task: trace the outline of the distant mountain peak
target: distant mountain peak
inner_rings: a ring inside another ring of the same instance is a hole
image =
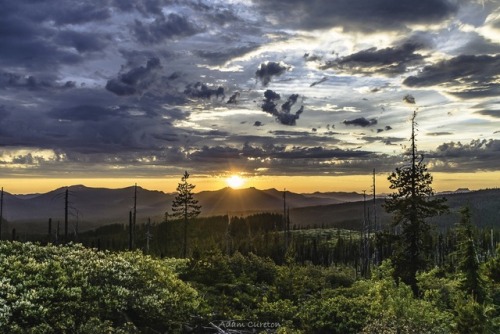
[[[85,189],[90,188],[82,184],[78,184],[76,185],[72,185],[67,188],[74,189]],[[63,188],[65,188],[64,186]]]

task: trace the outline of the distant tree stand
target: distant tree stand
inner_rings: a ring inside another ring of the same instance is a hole
[[[462,290],[469,296],[472,296],[474,300],[481,304],[486,300],[485,283],[481,274],[480,263],[474,242],[475,236],[475,229],[471,221],[471,213],[469,207],[465,207],[460,210],[461,215],[461,219],[456,229],[457,232],[458,246],[457,254],[459,259],[457,268],[462,275],[461,286]]]
[[[416,151],[416,119],[417,111],[416,108],[413,112],[412,122],[411,145],[405,156],[407,162],[404,166],[396,168],[389,176],[390,188],[397,191],[387,197],[384,206],[386,211],[393,214],[393,225],[400,229],[396,250],[392,257],[395,265],[395,275],[411,286],[415,294],[418,292],[416,277],[417,271],[426,269],[430,261],[431,243],[430,226],[425,219],[447,212],[449,207],[444,203],[447,199],[434,197],[434,192],[431,186],[433,179],[426,166],[423,162],[424,157]],[[413,97],[409,96],[403,99],[409,103],[415,103]]]
[[[195,188],[195,185],[188,183],[189,174],[186,170],[181,180],[181,183],[179,183],[176,190],[177,194],[173,201],[172,206],[172,213],[175,218],[180,219],[184,219],[183,240],[183,257],[185,258],[187,255],[187,228],[189,220],[197,217],[201,212],[201,207],[196,199],[194,199],[193,189]]]

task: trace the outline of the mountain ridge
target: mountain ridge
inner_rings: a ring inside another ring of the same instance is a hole
[[[129,213],[133,208],[134,186],[116,189],[87,187],[83,185],[74,185],[67,187],[61,187],[36,196],[16,196],[4,191],[4,205],[3,216],[12,226],[27,229],[28,223],[42,234],[50,217],[55,223],[64,221],[65,192],[68,188],[70,219],[73,225],[76,221],[80,222],[79,229],[84,230],[112,223],[127,224],[129,217]],[[318,192],[302,194],[286,191],[286,202],[295,226],[323,226],[338,225],[355,227],[362,220],[363,204],[363,194],[348,192]],[[273,188],[261,190],[253,187],[240,189],[228,187],[213,191],[202,191],[194,194],[202,207],[202,216],[229,215],[240,216],[263,212],[272,212],[283,213],[284,208],[283,197],[284,192]],[[137,186],[137,222],[142,223],[149,218],[156,222],[163,221],[166,212],[170,212],[171,204],[176,194],[155,190],[150,190]],[[461,191],[444,194],[446,197],[463,206],[470,202],[484,202],[488,209],[484,212],[476,210],[480,225],[493,225],[489,222],[495,214],[500,217],[500,207],[497,214],[495,204],[489,204],[493,198],[500,198],[500,189],[471,191]],[[379,218],[389,219],[381,207],[383,197],[377,196]],[[367,196],[366,200],[371,206],[372,196]],[[446,219],[451,222],[451,216]],[[8,227],[4,226],[2,231]]]
[[[64,215],[65,193],[68,189],[69,214],[83,221],[106,221],[110,222],[127,221],[129,211],[133,209],[134,190],[135,186],[114,189],[101,187],[90,187],[79,184],[66,187],[56,188],[45,193],[35,194],[15,195],[4,191],[4,219],[12,222],[23,221],[45,221],[50,218],[54,220],[62,220]],[[230,212],[235,215],[255,212],[270,211],[277,211],[282,212],[283,204],[283,192],[273,188],[262,190],[253,187],[240,189],[227,187],[214,191],[202,191],[194,194],[202,207],[202,216],[226,214]],[[165,212],[169,211],[175,194],[156,190],[150,190],[137,186],[137,212],[139,218],[164,216]],[[297,193],[286,191],[287,206],[294,208],[316,205],[336,204],[343,201],[335,198],[307,196]]]

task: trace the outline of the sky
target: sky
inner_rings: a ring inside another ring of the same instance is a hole
[[[13,193],[34,192],[77,183],[117,187],[137,183],[147,188],[173,191],[186,169],[199,190],[225,187],[225,179],[236,173],[246,180],[245,186],[286,188],[296,192],[369,190],[372,172],[375,168],[381,191],[386,191],[388,173],[405,163],[402,154],[409,145],[412,111],[417,110],[417,146],[434,177],[436,190],[452,190],[461,186],[473,189],[500,187],[500,0],[224,0],[108,0],[64,1],[0,0],[0,186]]]

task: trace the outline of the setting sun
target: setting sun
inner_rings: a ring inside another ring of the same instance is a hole
[[[232,188],[238,188],[242,186],[245,182],[245,180],[241,177],[237,175],[232,175],[232,176],[226,179],[226,183]]]

